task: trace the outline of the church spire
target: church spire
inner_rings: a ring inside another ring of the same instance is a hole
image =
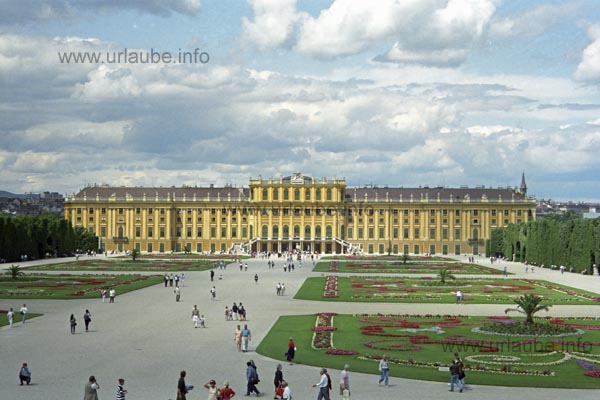
[[[523,171],[522,176],[520,188],[520,191],[523,196],[526,196],[527,192],[527,186],[526,184],[524,172]]]

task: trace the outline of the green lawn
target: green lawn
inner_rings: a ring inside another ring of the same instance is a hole
[[[100,298],[100,292],[103,288],[108,289],[115,288],[117,296],[132,291],[164,282],[163,277],[156,275],[88,275],[72,275],[66,274],[56,275],[34,274],[24,274],[16,281],[7,276],[0,276],[0,298],[31,299],[67,299]]]
[[[134,261],[129,258],[90,259],[61,263],[27,267],[22,269],[44,271],[156,271],[165,272],[188,271],[202,271],[211,269],[221,261],[228,263],[232,263],[234,259],[151,259],[144,257]]]
[[[340,369],[347,363],[351,365],[351,371],[378,374],[378,359],[385,353],[391,360],[390,375],[405,378],[447,382],[450,374],[438,369],[448,366],[455,351],[459,352],[466,366],[466,383],[490,385],[600,389],[600,378],[584,376],[585,370],[577,359],[590,363],[586,367],[600,369],[600,321],[595,319],[578,320],[574,319],[564,320],[569,324],[582,324],[584,334],[576,336],[542,338],[536,337],[513,337],[475,333],[472,329],[498,320],[485,317],[451,316],[392,316],[372,315],[368,316],[336,315],[331,321],[336,331],[316,333],[311,330],[316,324],[323,325],[316,315],[281,316],[257,348],[257,353],[279,360],[285,360],[286,343],[289,336],[293,336],[297,347],[296,362],[317,367],[321,366]],[[329,355],[325,350],[333,348],[340,350],[349,350],[359,353],[352,355]],[[505,323],[514,322],[513,318],[501,320]],[[595,330],[587,329],[587,325],[593,325]]]
[[[342,260],[329,259],[319,261],[313,270],[315,272],[363,273],[387,273],[410,274],[436,274],[443,269],[448,269],[451,274],[480,274],[499,275],[503,273],[502,271],[492,268],[472,263],[466,263],[458,261],[449,261],[411,260],[405,263],[399,259],[381,258],[375,259],[366,259],[356,260],[352,259]]]
[[[493,278],[449,280],[447,285],[439,285],[436,278],[398,278],[361,276],[343,277],[330,276],[308,278],[294,297],[298,299],[326,301],[357,302],[451,303],[456,301],[455,292],[460,289],[464,294],[464,304],[513,304],[513,300],[523,294],[532,293],[542,296],[545,304],[584,305],[582,304],[600,305],[600,295],[577,289],[544,281],[537,281],[526,279]]]
[[[19,309],[21,305],[22,304],[18,304],[19,307],[13,307],[13,312],[14,310],[15,314],[13,321],[13,324],[20,324],[21,322],[21,317],[19,313]],[[0,310],[0,315],[4,316],[0,318],[0,327],[7,326],[8,324],[8,320],[5,314],[9,311],[7,310]],[[26,317],[26,322],[33,318],[39,317],[40,316],[44,314],[28,313]]]

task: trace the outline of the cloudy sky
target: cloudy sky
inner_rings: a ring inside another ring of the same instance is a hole
[[[89,184],[156,186],[247,184],[250,177],[276,178],[300,171],[306,175],[345,178],[350,186],[370,184],[396,186],[516,186],[524,170],[531,193],[539,198],[600,200],[600,5],[597,0],[552,1],[472,0],[228,0],[3,0],[0,11],[0,189],[19,192],[52,190],[70,194]],[[169,54],[175,62],[181,52],[204,54],[197,62],[142,63],[130,58],[115,59],[126,50],[143,59],[151,51]],[[65,62],[65,56],[99,56],[97,62]]]

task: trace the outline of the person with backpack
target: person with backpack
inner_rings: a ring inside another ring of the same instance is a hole
[[[250,396],[254,392],[259,397],[260,393],[256,386],[260,381],[257,371],[257,368],[253,361],[248,361],[247,364],[246,376],[247,380],[247,389],[246,396]]]
[[[87,308],[85,312],[83,319],[84,317],[85,328],[85,332],[88,332],[89,330],[89,325],[91,322],[91,314],[89,310]]]

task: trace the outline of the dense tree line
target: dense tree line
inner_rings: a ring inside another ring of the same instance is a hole
[[[9,262],[21,260],[21,256],[26,255],[30,258],[39,259],[47,256],[56,257],[74,254],[77,249],[84,251],[97,249],[98,240],[95,235],[80,227],[73,228],[67,220],[55,214],[46,214],[41,216],[28,216],[0,217],[0,258]]]
[[[511,225],[493,230],[486,248],[488,256],[505,256],[512,260],[513,254],[515,261],[526,261],[539,265],[563,265],[568,268],[574,267],[576,271],[585,271],[591,272],[591,266],[600,260],[600,219],[586,219],[580,218],[573,214],[566,215]]]

